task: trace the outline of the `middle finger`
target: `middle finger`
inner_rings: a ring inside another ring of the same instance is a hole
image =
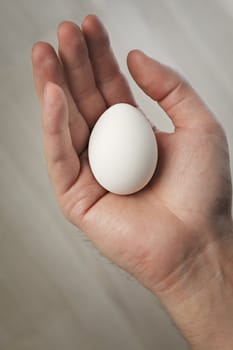
[[[105,111],[106,107],[105,101],[97,87],[88,54],[88,50],[82,33],[79,27],[75,24],[71,22],[62,22],[58,29],[59,53],[65,70],[72,95],[77,104],[79,109],[90,127],[94,125],[99,116]]]

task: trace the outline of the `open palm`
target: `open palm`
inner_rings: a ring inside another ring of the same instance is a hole
[[[170,134],[155,130],[159,151],[159,166],[150,183],[140,192],[125,197],[106,192],[95,180],[90,169],[87,156],[87,148],[90,131],[98,118],[108,107],[116,103],[123,102],[136,105],[127,83],[120,71],[110,47],[108,35],[97,17],[89,15],[83,22],[82,29],[70,22],[64,22],[58,28],[59,58],[53,48],[47,42],[34,44],[32,57],[34,74],[37,91],[43,106],[43,123],[45,151],[49,172],[61,210],[71,222],[82,229],[101,252],[111,260],[137,277],[144,285],[158,292],[171,287],[192,265],[210,243],[218,238],[215,234],[216,228],[223,216],[231,216],[231,188],[227,142],[221,127],[208,109],[187,82],[173,70],[149,58],[139,51],[133,50],[128,57],[128,64],[130,72],[140,87],[162,107],[174,123],[175,132]]]

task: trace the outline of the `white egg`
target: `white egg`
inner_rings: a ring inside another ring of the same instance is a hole
[[[113,193],[124,195],[134,193],[142,189],[151,179],[156,168],[158,156],[157,144],[155,136],[150,123],[145,117],[139,109],[128,104],[120,103],[112,106],[103,113],[97,121],[90,136],[88,149],[89,163],[94,176],[99,184],[107,190]]]

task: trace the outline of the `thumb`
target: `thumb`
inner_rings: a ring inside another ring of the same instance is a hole
[[[195,91],[185,79],[181,75],[171,68],[147,56],[139,50],[133,50],[128,55],[127,62],[129,70],[136,83],[141,87],[143,91],[158,103],[171,119],[174,125],[176,130],[180,129],[195,128],[203,128],[207,126],[216,125],[216,119]]]

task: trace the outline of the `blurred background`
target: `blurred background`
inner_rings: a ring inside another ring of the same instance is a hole
[[[67,223],[58,209],[49,182],[43,157],[39,106],[33,86],[30,57],[32,44],[38,40],[48,41],[56,45],[56,28],[61,20],[73,20],[80,23],[86,14],[95,13],[104,21],[110,33],[114,49],[124,72],[129,77],[125,62],[129,49],[138,48],[178,69],[187,77],[214,111],[226,130],[231,152],[233,144],[233,6],[232,0],[82,0],[8,0],[0,0],[0,104],[1,108],[0,149],[0,186],[1,190],[0,203],[0,350],[65,350],[108,350],[152,350],[189,349],[186,345],[157,299],[125,273],[104,259],[76,228]],[[129,78],[139,104],[160,129],[171,130],[171,124],[155,104],[141,92]]]

